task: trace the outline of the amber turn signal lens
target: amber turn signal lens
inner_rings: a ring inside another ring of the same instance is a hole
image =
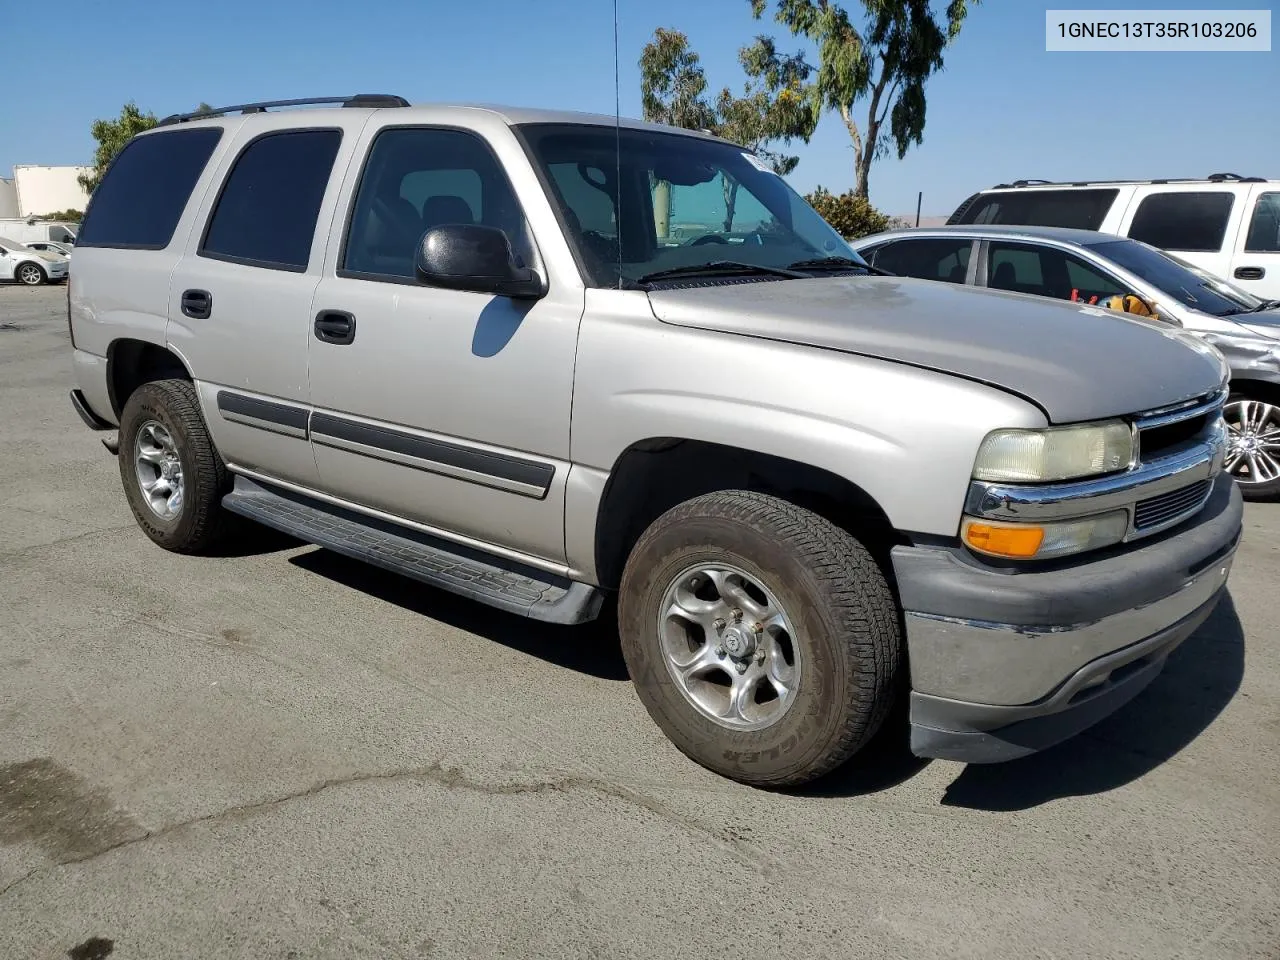
[[[970,521],[965,524],[963,535],[966,544],[976,551],[993,556],[1021,559],[1029,559],[1036,555],[1044,539],[1045,531],[1039,526],[1024,524],[1009,525]]]

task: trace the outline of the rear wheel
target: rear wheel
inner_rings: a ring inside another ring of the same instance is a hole
[[[1229,399],[1223,413],[1228,433],[1228,447],[1225,467],[1239,484],[1243,498],[1253,501],[1268,501],[1280,498],[1280,406],[1249,394],[1235,392]]]
[[[40,285],[47,282],[47,276],[42,268],[38,264],[27,262],[20,265],[17,270],[16,275],[19,282],[25,285],[32,286]]]
[[[684,754],[717,773],[748,784],[775,787],[794,786],[819,777],[854,755],[875,733],[894,701],[901,648],[897,612],[887,581],[865,547],[850,534],[816,514],[775,497],[743,490],[699,496],[666,512],[643,534],[627,561],[619,596],[619,622],[624,655],[641,700],[656,723]]]
[[[138,524],[152,541],[173,552],[199,553],[220,541],[229,522],[220,500],[230,487],[230,476],[209,435],[200,411],[194,386],[189,381],[172,379],[145,383],[130,396],[121,415],[118,460],[125,493]]]

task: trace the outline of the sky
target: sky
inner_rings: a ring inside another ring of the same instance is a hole
[[[616,102],[612,0],[379,0],[375,3],[331,0],[224,0],[217,4],[66,0],[49,16],[4,17],[6,94],[0,98],[0,176],[8,176],[13,165],[90,163],[95,145],[88,131],[93,119],[113,117],[130,98],[157,116],[194,109],[201,100],[216,106],[258,100],[371,92],[399,94],[414,102],[498,103],[612,113]],[[1046,8],[1133,9],[1144,1],[984,0],[974,8],[941,73],[929,80],[925,140],[899,161],[894,154],[872,166],[871,202],[889,214],[913,213],[922,190],[924,215],[946,215],[971,192],[1011,179],[1202,177],[1219,171],[1280,178],[1280,134],[1273,108],[1280,77],[1280,38],[1267,53],[1046,53]],[[713,90],[744,83],[736,52],[761,32],[774,36],[783,51],[806,49],[767,15],[756,22],[746,0],[617,0],[621,111],[631,117],[640,115],[638,56],[657,26],[682,30],[700,55]],[[852,146],[839,116],[827,114],[810,142],[792,148],[802,161],[788,180],[803,193],[820,184],[838,193],[854,185]],[[1147,2],[1149,8],[1273,8],[1271,0]]]

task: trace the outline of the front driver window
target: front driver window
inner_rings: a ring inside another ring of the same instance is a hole
[[[1129,295],[1134,292],[1115,278],[1080,259],[1055,248],[1039,247],[1029,244],[992,242],[989,247],[988,287],[1003,290],[1090,304],[1105,305],[1111,297]]]
[[[372,145],[355,201],[341,269],[371,279],[413,279],[416,250],[423,235],[432,228],[455,224],[479,224],[504,230],[518,263],[531,264],[534,260],[531,238],[512,188],[488,145],[476,135],[462,131],[419,128],[392,128],[379,133]]]

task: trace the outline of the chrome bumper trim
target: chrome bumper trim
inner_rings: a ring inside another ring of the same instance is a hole
[[[1238,536],[1226,551],[1162,598],[1093,622],[1047,626],[1007,624],[906,611],[905,622],[913,690],[922,694],[993,705],[1026,705],[1049,697],[1083,666],[1103,656],[1144,641],[1187,618],[1215,598],[1225,586],[1239,542]]]

